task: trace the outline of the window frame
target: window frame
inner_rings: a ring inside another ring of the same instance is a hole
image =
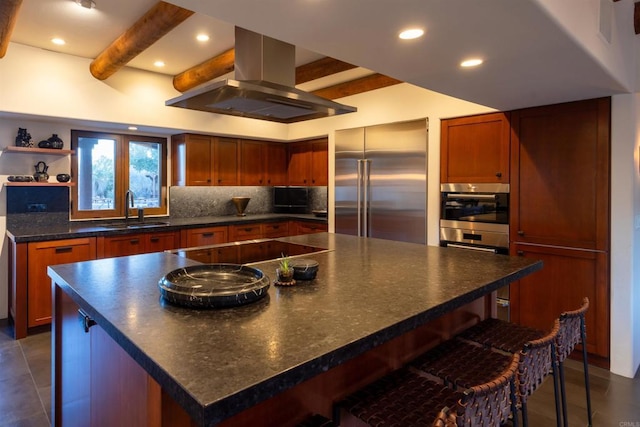
[[[124,218],[125,214],[124,198],[129,184],[129,143],[134,142],[147,142],[160,144],[160,191],[159,198],[160,206],[155,208],[144,207],[145,215],[167,215],[167,159],[168,145],[167,138],[144,135],[121,134],[107,132],[76,130],[71,130],[71,149],[75,151],[71,156],[71,172],[77,181],[79,177],[77,173],[78,169],[78,142],[79,138],[108,139],[115,141],[114,205],[113,209],[103,210],[78,210],[78,182],[72,187],[71,198],[71,220],[90,219]],[[138,208],[130,208],[130,216],[136,217]]]

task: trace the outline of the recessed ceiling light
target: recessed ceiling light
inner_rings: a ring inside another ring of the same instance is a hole
[[[96,5],[95,1],[91,0],[75,0],[75,2],[80,6],[89,9],[95,8],[97,6]]]
[[[201,42],[205,42],[209,40],[210,39],[209,35],[205,34],[198,34],[196,37],[197,40]]]
[[[139,129],[135,126],[130,126],[129,125],[128,130],[135,131]]]
[[[472,58],[474,59],[470,59],[462,61],[460,64],[461,67],[475,67],[481,65],[483,62],[483,60],[478,58]]]
[[[65,40],[64,40],[60,38],[54,38],[50,40],[52,41],[51,42],[57,45],[64,45],[66,44]]]
[[[399,38],[402,39],[406,40],[413,39],[421,37],[424,33],[424,30],[418,28],[414,28],[412,29],[408,29],[403,31],[399,34]]]
[[[163,61],[159,60],[154,62],[154,66],[159,67],[164,67],[165,65],[165,63]]]

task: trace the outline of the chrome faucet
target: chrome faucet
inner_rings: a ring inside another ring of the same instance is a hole
[[[127,190],[125,194],[125,221],[128,221],[130,212],[129,211],[129,203],[131,208],[135,207],[134,206],[134,195],[133,191],[129,190]]]

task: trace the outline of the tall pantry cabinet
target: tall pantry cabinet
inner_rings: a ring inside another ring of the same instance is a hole
[[[584,296],[590,299],[590,308],[586,315],[587,335],[587,350],[592,354],[607,359],[609,355],[609,332],[610,170],[610,98],[605,98],[511,111],[511,211],[510,226],[511,254],[541,259],[544,263],[543,269],[511,286],[511,312],[513,321],[541,329],[548,329],[560,312],[578,308]]]

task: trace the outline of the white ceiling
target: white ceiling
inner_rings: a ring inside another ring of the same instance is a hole
[[[234,46],[234,24],[297,45],[297,66],[326,55],[364,67],[337,78],[343,79],[375,71],[415,85],[502,110],[610,95],[629,91],[623,83],[561,29],[540,4],[548,0],[189,0],[170,1],[197,13],[127,64],[132,67],[175,75]],[[82,9],[72,0],[24,0],[10,41],[93,59],[152,6],[157,0],[96,0],[97,8],[93,10]],[[397,34],[410,25],[426,29],[426,37],[408,42],[399,40]],[[461,69],[457,63],[469,56],[481,56],[486,62],[476,70]],[[198,32],[207,32],[212,39],[202,45],[194,40]],[[59,48],[49,41],[54,37],[64,38],[67,44]],[[598,30],[598,21],[597,17],[586,23],[595,34]],[[162,59],[167,65],[160,70],[152,64]],[[301,89],[312,90],[316,88],[308,85]],[[631,18],[628,31],[634,31]]]

